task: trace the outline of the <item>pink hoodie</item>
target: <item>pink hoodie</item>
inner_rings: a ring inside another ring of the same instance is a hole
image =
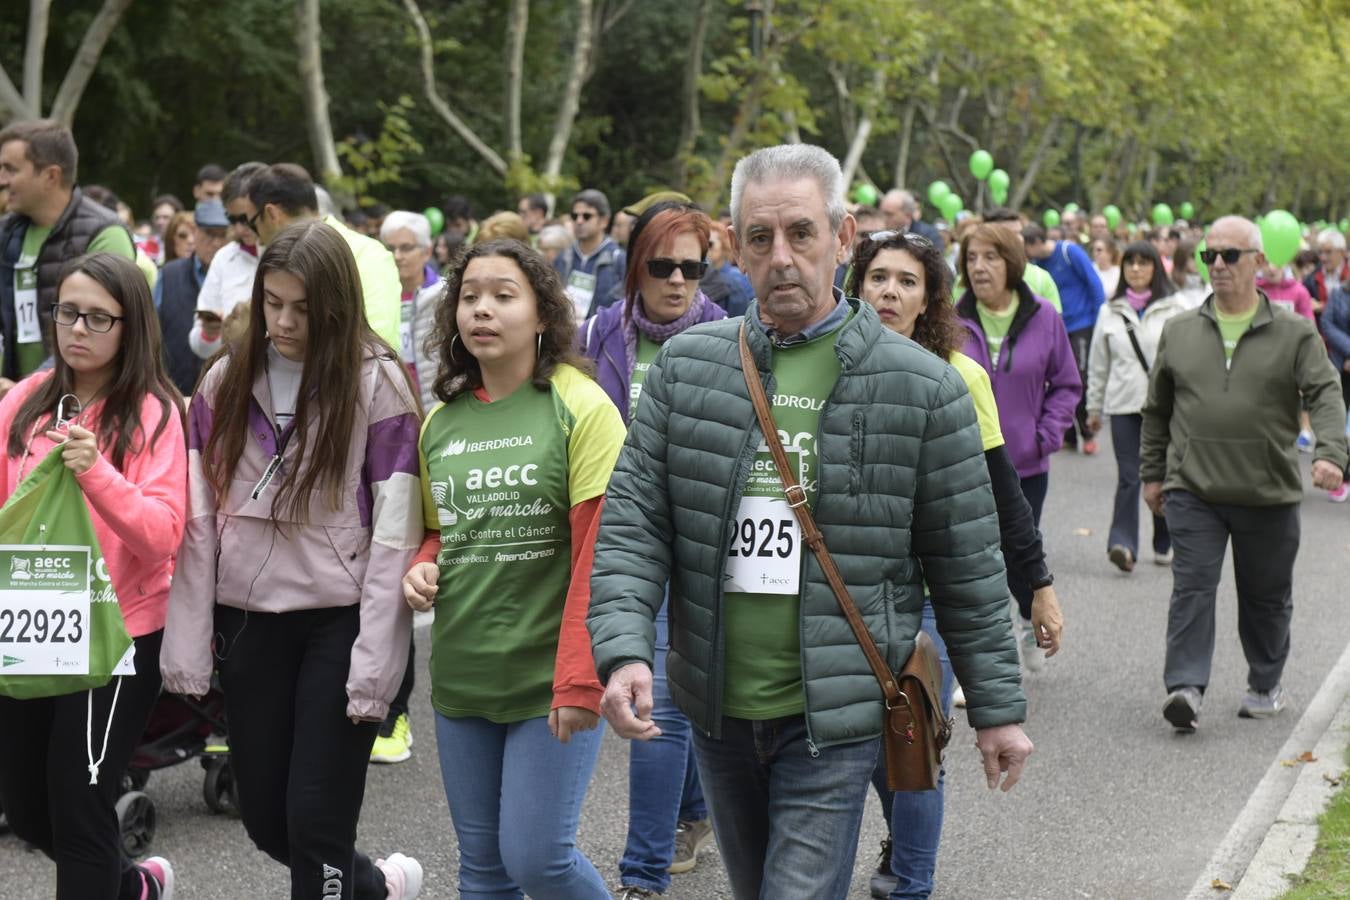
[[[1258,273],[1256,284],[1267,295],[1272,304],[1283,307],[1310,320],[1314,319],[1311,298],[1305,286],[1298,280],[1285,276],[1279,281],[1268,281]]]
[[[124,472],[119,472],[103,454],[91,468],[77,478],[85,496],[94,529],[130,636],[136,638],[164,628],[174,557],[183,535],[187,497],[187,454],[181,415],[173,408],[158,439],[151,441],[164,413],[158,400],[146,395],[140,413],[146,445],[142,452],[128,452]],[[0,488],[6,501],[21,481],[55,446],[40,423],[30,442],[27,459],[0,454]],[[0,440],[7,441],[15,417],[22,403],[53,374],[45,370],[22,380],[0,402]],[[83,426],[96,432],[103,402],[91,404],[80,420]]]

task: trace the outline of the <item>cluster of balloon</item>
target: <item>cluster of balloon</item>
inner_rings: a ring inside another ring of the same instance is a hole
[[[430,226],[432,236],[434,237],[440,234],[444,227],[444,216],[441,210],[435,207],[429,207],[423,210],[423,214],[427,219]]]
[[[939,209],[947,221],[955,221],[956,217],[964,208],[964,201],[958,194],[954,193],[946,182],[939,180],[929,185],[928,198],[931,204]]]

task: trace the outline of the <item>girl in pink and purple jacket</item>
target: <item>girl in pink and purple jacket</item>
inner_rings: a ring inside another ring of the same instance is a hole
[[[56,860],[56,897],[155,900],[172,895],[174,870],[159,856],[134,866],[124,855],[115,807],[123,775],[145,728],[160,687],[159,658],[175,552],[183,532],[187,470],[180,399],[163,366],[158,321],[145,279],[133,263],[116,255],[97,253],[71,260],[62,272],[52,318],[53,367],[17,383],[0,402],[0,433],[6,436],[6,451],[0,458],[0,503],[9,498],[26,475],[56,447],[79,482],[134,651],[135,675],[121,676],[92,691],[28,700],[0,697],[0,803],[15,834]],[[58,409],[69,419],[67,430],[58,430]]]

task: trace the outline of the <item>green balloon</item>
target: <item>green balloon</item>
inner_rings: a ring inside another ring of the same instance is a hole
[[[951,188],[943,181],[939,180],[931,183],[928,192],[928,199],[932,205],[941,208],[941,202],[942,198],[952,193]]]
[[[1160,226],[1167,226],[1173,224],[1175,218],[1172,209],[1166,203],[1159,203],[1154,206],[1152,212],[1152,220],[1155,225]]]
[[[994,162],[991,154],[987,150],[980,149],[973,152],[969,160],[969,167],[972,174],[978,179],[983,180],[989,176],[994,167]]]
[[[1195,260],[1199,274],[1206,283],[1209,283],[1209,275],[1207,267],[1200,255],[1206,248],[1206,242],[1202,239],[1197,245],[1195,251]]]
[[[423,214],[427,219],[430,226],[432,236],[434,237],[440,234],[444,227],[444,216],[441,210],[436,207],[429,207],[423,210]]]
[[[1043,222],[1046,228],[1051,228],[1058,227],[1061,222],[1061,217],[1059,212],[1053,209],[1047,209],[1043,215]]]
[[[1006,186],[991,185],[990,190],[991,196],[995,203],[1001,205],[1007,203],[1008,189]]]
[[[1180,214],[1183,219],[1189,220],[1193,218],[1195,214],[1195,209],[1193,204],[1189,201],[1182,202],[1179,208]]]
[[[1080,208],[1077,203],[1071,202],[1066,204],[1064,208],[1064,212],[1069,213],[1075,213],[1079,212]]]
[[[876,206],[879,198],[878,192],[874,186],[864,182],[860,182],[854,186],[852,193],[852,199],[856,204],[868,206]]]
[[[989,173],[988,182],[991,192],[1006,194],[1010,184],[1010,177],[1006,171],[1000,168],[998,168]],[[1000,203],[1004,201],[999,200]]]
[[[942,211],[945,219],[950,222],[954,222],[957,215],[964,207],[964,203],[961,197],[953,193],[948,193],[938,205]]]
[[[1340,229],[1343,233],[1350,232],[1350,218],[1342,218],[1338,224],[1339,224]]]
[[[1289,264],[1298,252],[1300,240],[1300,228],[1297,219],[1287,211],[1278,209],[1272,211],[1265,216],[1260,225],[1260,229],[1263,247],[1266,258],[1274,266],[1281,267]]]
[[[1103,208],[1103,214],[1107,221],[1108,226],[1111,230],[1115,230],[1119,225],[1122,215],[1120,210],[1115,204],[1109,204]]]

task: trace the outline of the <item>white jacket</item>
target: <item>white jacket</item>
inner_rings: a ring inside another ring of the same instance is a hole
[[[1146,399],[1149,377],[1133,348],[1124,321],[1129,320],[1144,356],[1152,367],[1164,323],[1187,308],[1182,297],[1173,294],[1147,305],[1141,317],[1124,297],[1111,300],[1100,308],[1089,352],[1089,374],[1085,408],[1092,414],[1122,415],[1139,413]]]

